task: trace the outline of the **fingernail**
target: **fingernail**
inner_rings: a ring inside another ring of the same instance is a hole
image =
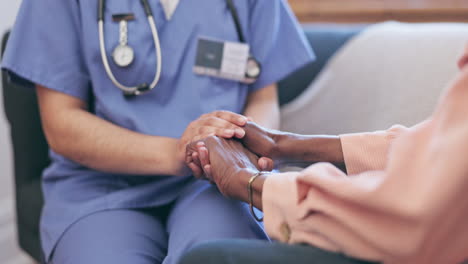
[[[202,152],[207,153],[208,151],[208,149],[204,146],[200,148],[200,152]]]
[[[224,134],[227,136],[232,136],[235,132],[235,131],[231,129],[228,129],[224,131]]]
[[[206,155],[206,153],[203,148],[201,149],[200,150],[200,154],[199,152],[200,157],[202,160],[205,159]]]
[[[259,162],[259,165],[262,170],[266,168],[266,164],[267,165],[265,160],[263,159],[262,158]]]
[[[239,138],[243,138],[245,135],[245,130],[241,129],[236,129],[236,130],[235,132],[237,137]]]
[[[239,123],[244,124],[248,121],[247,120],[245,117],[241,117],[238,119]]]

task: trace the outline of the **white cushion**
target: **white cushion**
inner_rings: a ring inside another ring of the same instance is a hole
[[[433,110],[442,90],[458,72],[456,64],[468,40],[468,24],[437,23],[431,24],[408,24],[393,22],[387,22],[371,26],[344,46],[330,61],[319,76],[302,95],[282,108],[282,130],[305,134],[338,134],[386,129],[396,123],[410,126],[427,118]]]

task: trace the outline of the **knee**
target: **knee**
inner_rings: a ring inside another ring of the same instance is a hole
[[[70,253],[65,256],[54,256],[51,260],[50,264],[100,264],[104,263],[121,264],[126,264],[130,263],[135,264],[147,264],[162,263],[164,258],[160,258],[153,256],[149,253],[135,252],[126,252],[122,251],[120,252],[112,250],[104,250],[91,254],[87,253],[81,254],[81,252],[74,254]]]
[[[194,247],[185,254],[180,260],[179,264],[197,264],[201,263],[208,264],[224,264],[231,263],[230,259],[229,254],[225,248],[216,243],[205,243]]]

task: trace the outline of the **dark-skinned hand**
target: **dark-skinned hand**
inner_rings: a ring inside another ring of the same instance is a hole
[[[245,131],[245,135],[241,141],[247,149],[261,157],[258,161],[258,167],[263,171],[269,171],[273,170],[274,166],[273,158],[275,157],[276,142],[275,136],[278,134],[270,130],[264,128],[252,122],[247,122],[247,124],[243,127]],[[206,178],[203,167],[210,163],[208,158],[209,154],[207,149],[203,148],[204,144],[202,140],[196,144],[192,144],[192,149],[186,152],[186,163],[192,171],[195,177],[203,179]],[[198,145],[198,150],[195,150],[193,147]]]
[[[206,179],[217,185],[218,188],[224,196],[236,199],[240,199],[245,192],[246,184],[245,175],[251,175],[259,171],[258,162],[258,156],[249,151],[237,140],[233,139],[229,140],[213,136],[196,142],[191,143],[187,147],[187,164],[192,170],[195,177]],[[200,164],[196,164],[191,157],[197,152]]]
[[[274,130],[270,130],[260,126],[253,122],[248,121],[244,127],[245,135],[241,141],[245,147],[254,153],[261,157],[269,158],[274,160],[278,154],[276,150],[277,148],[277,139],[276,139],[280,132]]]

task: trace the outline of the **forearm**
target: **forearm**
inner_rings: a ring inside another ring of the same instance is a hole
[[[60,125],[48,130],[48,135],[49,143],[54,151],[89,168],[107,172],[140,175],[178,175],[183,167],[178,161],[177,156],[177,140],[169,138],[150,136],[137,133],[120,127],[99,118],[90,113],[80,110],[66,110],[61,114],[56,116],[56,123]]]
[[[77,110],[62,115],[62,126],[55,131],[49,138],[53,149],[68,158],[90,168],[102,171],[127,174],[148,175],[175,175],[180,173],[182,166],[176,157],[177,149],[177,140],[169,138],[150,136],[141,134],[116,126],[89,113]]]
[[[253,121],[262,126],[271,129],[279,129],[280,123],[280,118],[279,109],[276,103],[266,102],[261,103],[253,104],[248,107],[244,113],[244,115],[250,117]]]
[[[332,163],[337,166],[344,169],[345,167],[342,146],[340,138],[336,136],[307,136],[288,133],[275,135],[276,147],[274,151],[276,158],[282,162],[289,163],[301,163],[310,164],[320,162],[327,162]]]
[[[305,136],[279,132],[280,131],[270,131],[274,136],[276,143],[275,149],[271,151],[270,156],[283,162],[292,163],[304,163],[309,164],[319,162],[330,162],[343,169],[345,169],[342,147],[339,137],[327,136]],[[278,129],[280,122],[280,115],[277,92],[277,85],[273,84],[251,94],[249,97],[245,110],[245,115],[252,118],[254,122],[268,129]]]
[[[277,158],[283,162],[292,163],[306,163],[308,164],[320,162],[327,162],[332,163],[339,168],[345,171],[346,170],[340,138],[336,136],[306,136],[289,133],[283,133],[275,136],[275,140],[277,141],[277,149],[274,151],[278,154]],[[263,210],[262,199],[264,182],[270,174],[262,174],[252,183],[253,199],[253,205],[258,209]],[[256,172],[247,170],[239,172],[239,174],[241,185],[238,189],[242,191],[237,193],[237,199],[247,202],[249,202],[248,191],[247,187],[250,179]]]
[[[181,175],[184,168],[181,157],[177,158],[177,147],[178,141],[174,139],[144,135],[122,128],[96,116],[88,111],[86,102],[62,93],[37,85],[37,92],[43,129],[52,150],[76,162],[93,169],[115,173],[142,175]]]

